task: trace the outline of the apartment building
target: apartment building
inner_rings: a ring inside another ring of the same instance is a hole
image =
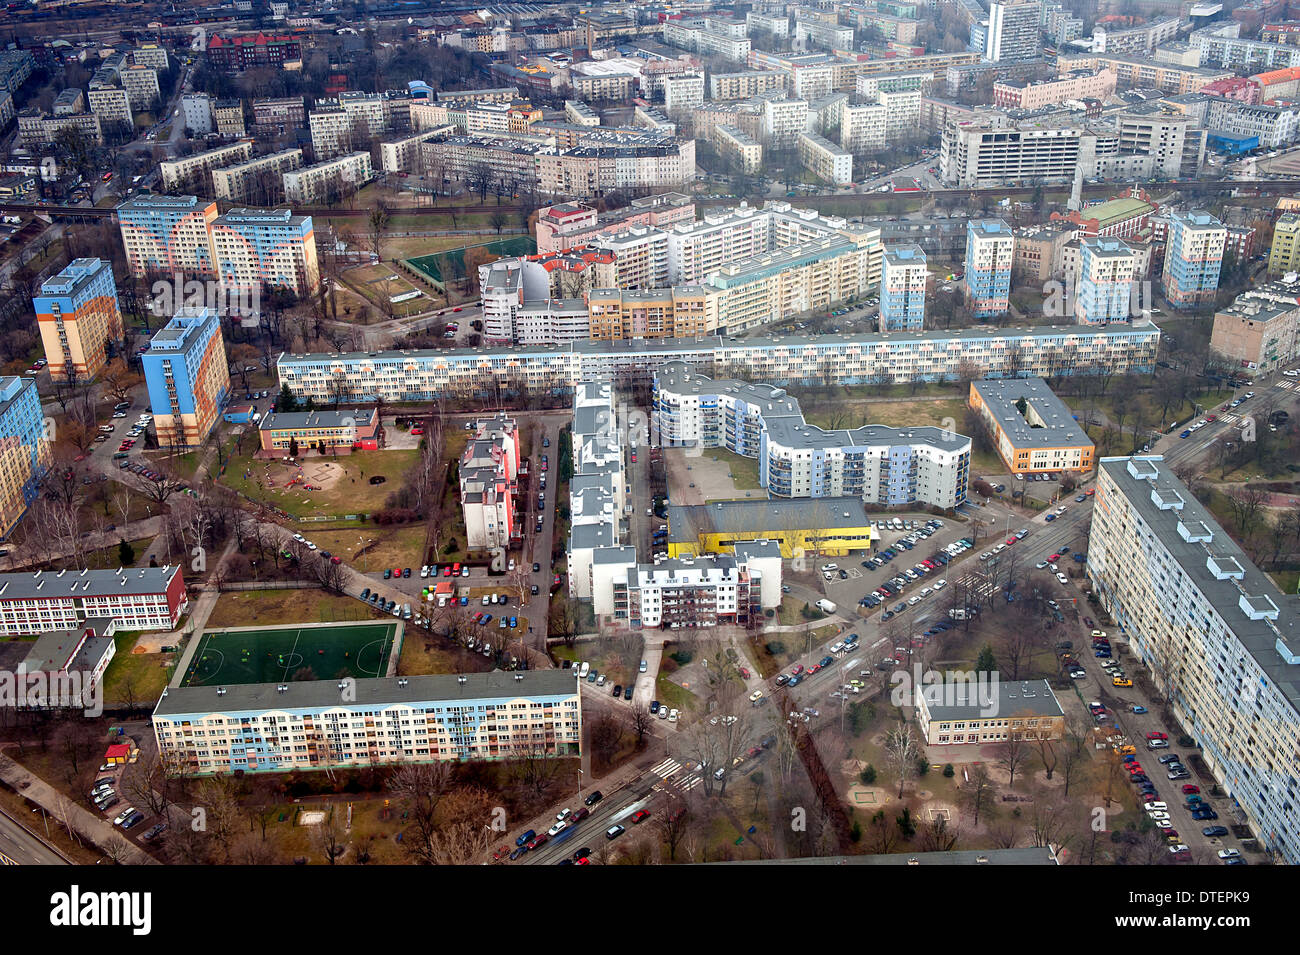
[[[680,559],[661,559],[652,564],[622,564],[593,566],[593,612],[634,630],[657,628],[668,630],[710,627],[721,625],[755,628],[762,627],[763,611],[780,605],[780,550],[774,542],[763,541],[737,545],[738,555],[713,555]],[[776,598],[764,600],[765,594],[774,590]],[[775,585],[769,581],[769,576],[775,576]]]
[[[968,401],[969,407],[978,414],[988,429],[995,449],[1012,474],[1073,471],[1086,475],[1094,466],[1095,445],[1073,416],[1070,408],[1056,396],[1042,378],[1007,378],[1003,379],[972,381]]]
[[[524,184],[538,181],[540,156],[553,151],[553,147],[545,143],[501,138],[446,135],[440,131],[438,135],[420,144],[424,174],[429,177],[443,176],[444,181],[470,178],[479,168],[486,168],[496,180]]]
[[[1281,215],[1274,224],[1272,244],[1270,248],[1268,263],[1268,275],[1272,277],[1300,271],[1300,213],[1286,212]]]
[[[598,138],[593,132],[577,146],[559,153],[540,153],[537,158],[539,188],[544,194],[593,199],[611,191],[674,188],[693,181],[695,176],[695,140],[656,135],[631,135],[609,132]]]
[[[703,103],[705,88],[703,72],[690,72],[663,76],[662,80],[664,112],[673,117],[682,111],[690,109]]]
[[[1086,568],[1100,603],[1117,623],[1135,657],[1148,667],[1157,690],[1169,701],[1178,724],[1197,740],[1203,760],[1263,845],[1288,864],[1300,863],[1295,806],[1294,743],[1300,736],[1300,701],[1292,668],[1300,663],[1297,597],[1280,593],[1159,456],[1101,459]]]
[[[998,377],[1014,373],[1040,377],[1074,374],[1149,372],[1155,367],[1160,330],[1148,321],[1094,327],[1078,325],[898,332],[857,336],[781,336],[738,340],[712,336],[700,340],[662,339],[639,342],[603,341],[573,342],[558,348],[546,345],[503,348],[487,353],[477,348],[282,355],[276,364],[280,384],[289,384],[296,395],[325,402],[343,386],[356,401],[412,402],[474,394],[497,387],[547,393],[618,374],[649,382],[654,370],[669,361],[684,360],[703,373],[725,378],[743,372],[781,387],[812,381],[834,384],[955,380],[963,370],[974,368],[982,376]]]
[[[253,130],[260,136],[282,136],[303,127],[306,121],[305,103],[302,97],[280,97],[253,100],[251,105],[253,117]]]
[[[967,303],[977,318],[992,317],[1006,312],[1008,307],[1015,243],[1015,237],[1009,224],[1001,219],[973,220],[968,220],[965,262],[965,278],[967,289]]]
[[[203,443],[216,425],[230,391],[230,381],[219,317],[212,308],[181,308],[153,337],[141,358],[158,445],[164,448],[194,447]]]
[[[362,186],[374,178],[370,154],[367,150],[282,173],[283,188],[286,201],[292,204],[309,205],[325,203]]]
[[[1095,52],[1112,54],[1149,55],[1159,46],[1177,38],[1180,22],[1177,17],[1164,17],[1136,27],[1112,29],[1102,26],[1094,27],[1092,48]]]
[[[984,53],[985,59],[994,62],[1026,60],[1040,56],[1042,52],[1041,37],[1042,5],[1041,0],[995,0],[990,4],[988,26]]]
[[[380,144],[381,160],[381,168],[384,173],[417,173],[421,171],[422,144],[429,141],[444,133],[443,129],[436,128],[412,134],[402,134],[386,139]]]
[[[538,253],[546,253],[583,245],[602,235],[615,235],[633,226],[645,226],[663,230],[682,223],[689,224],[695,221],[694,201],[682,194],[669,192],[653,196],[637,198],[624,208],[604,213],[598,212],[596,207],[579,202],[555,204],[538,211],[535,231]]]
[[[218,215],[216,202],[191,196],[138,195],[123,202],[116,209],[129,271],[135,278],[182,273],[211,277],[217,275],[210,242],[211,225]]]
[[[727,125],[718,125],[713,128],[711,139],[714,146],[729,168],[735,168],[746,174],[755,174],[762,169],[762,144],[735,127]]]
[[[319,288],[319,271],[312,217],[293,214],[289,209],[234,208],[212,222],[212,246],[219,279],[228,287],[261,290],[264,286],[287,289],[300,298],[307,298]]]
[[[23,146],[30,148],[37,148],[54,143],[60,131],[66,128],[76,128],[91,142],[102,147],[104,143],[103,130],[99,115],[92,112],[75,113],[50,116],[35,108],[28,107],[17,114],[19,138]]]
[[[163,189],[170,190],[182,187],[207,190],[210,186],[209,171],[247,161],[253,157],[253,140],[247,139],[235,143],[196,153],[190,156],[160,162],[159,167]]]
[[[845,7],[842,12],[859,30],[879,31],[879,36],[884,40],[904,44],[913,45],[917,39],[920,21],[913,16],[898,16],[876,10]]]
[[[774,37],[790,37],[790,25],[788,17],[770,15],[751,10],[745,16],[746,35],[752,36],[756,33],[768,34]]]
[[[970,681],[935,684],[917,689],[915,710],[919,729],[927,746],[940,747],[951,745],[996,744],[1012,739],[1025,740],[1031,746],[1038,740],[1059,740],[1065,736],[1065,719],[1063,711],[1047,680],[1038,680],[980,683],[972,670]]]
[[[1209,102],[1203,124],[1217,133],[1225,133],[1244,138],[1257,137],[1261,148],[1274,149],[1294,143],[1300,131],[1300,106],[1281,104],[1252,104],[1230,99],[1218,99]]]
[[[1261,72],[1270,70],[1300,67],[1300,46],[1286,43],[1270,43],[1259,40],[1243,39],[1231,33],[1241,25],[1235,23],[1229,26],[1220,26],[1194,31],[1188,39],[1189,46],[1200,53],[1200,61],[1204,66],[1217,67],[1245,72]]]
[[[1284,278],[1249,290],[1239,295],[1230,306],[1216,311],[1210,344],[1211,351],[1236,366],[1264,374],[1283,368],[1300,357],[1300,276],[1289,272]]]
[[[1053,80],[996,82],[993,86],[993,105],[1005,109],[1019,109],[1036,110],[1074,100],[1089,98],[1104,100],[1116,93],[1117,75],[1112,69],[1103,68],[1098,70],[1081,70],[1062,75]]]
[[[818,134],[805,132],[799,135],[797,142],[797,150],[801,165],[817,178],[834,186],[848,186],[852,184],[853,172],[853,154]]]
[[[737,37],[691,24],[695,22],[669,20],[664,22],[663,33],[663,42],[667,45],[697,53],[716,55],[735,62],[745,62],[750,53],[751,41],[744,35]]]
[[[213,34],[209,37],[206,53],[208,61],[218,71],[229,73],[238,73],[254,67],[285,68],[288,64],[299,63],[302,57],[301,39],[292,35],[271,35],[259,33],[255,35],[239,35],[228,37]]]
[[[761,131],[764,143],[770,148],[789,148],[797,145],[798,138],[809,129],[809,105],[806,100],[795,98],[786,99],[772,98],[764,100],[762,107]]]
[[[771,92],[785,92],[789,78],[785,73],[769,70],[751,70],[732,73],[709,73],[709,98],[714,101],[728,101],[743,100]]]
[[[849,104],[847,96],[841,94],[841,98],[832,111],[837,117],[838,141],[843,150],[853,153],[869,152],[883,148],[890,137],[890,110],[885,104],[877,103]]]
[[[133,115],[129,95],[125,89],[113,84],[109,78],[100,76],[101,71],[95,74],[87,89],[86,96],[89,110],[104,123],[113,124],[123,124],[130,126],[133,122]]]
[[[219,135],[229,138],[244,137],[246,133],[244,110],[242,101],[238,99],[217,100],[212,105],[213,122]]]
[[[1080,243],[1079,278],[1074,304],[1074,315],[1080,324],[1104,324],[1129,321],[1132,317],[1134,297],[1137,293],[1136,281],[1139,274],[1139,256],[1137,251],[1122,240],[1108,237],[1086,237]]]
[[[803,19],[796,10],[794,35],[795,43],[806,49],[841,50],[849,50],[853,49],[854,29],[817,20]]]
[[[1044,283],[1053,278],[1058,278],[1062,275],[1061,260],[1063,247],[1075,237],[1077,231],[1063,223],[1054,222],[1048,225],[1024,227],[1015,230],[1015,239],[1013,256],[1013,270],[1022,280],[1033,283]]]
[[[277,459],[288,457],[295,448],[301,453],[312,451],[333,456],[350,454],[354,450],[376,450],[383,446],[383,431],[377,408],[352,408],[335,410],[317,410],[306,412],[268,412],[259,423],[259,457]]]
[[[178,566],[148,568],[108,570],[65,570],[0,574],[0,630],[11,637],[77,628],[89,619],[110,618],[119,630],[174,630],[188,607],[188,593]]]
[[[458,470],[460,503],[467,536],[467,548],[476,551],[490,551],[497,548],[507,549],[513,541],[522,539],[523,531],[516,499],[518,492],[519,441],[517,421],[502,415],[478,420],[459,460]]]
[[[107,363],[109,350],[114,349],[121,355],[124,329],[111,262],[97,258],[78,258],[69,263],[61,272],[42,283],[39,293],[32,298],[51,379],[85,383],[97,376]]]
[[[51,464],[51,447],[35,377],[0,377],[0,540],[6,540],[40,492],[40,486]]]
[[[581,698],[572,672],[559,670],[520,671],[354,679],[352,699],[342,701],[334,679],[217,687],[168,687],[151,718],[161,756],[183,774],[193,776],[237,773],[284,772],[446,761],[472,761],[581,754]]]
[[[1081,70],[1109,69],[1115,71],[1118,90],[1158,88],[1167,94],[1178,95],[1198,92],[1208,84],[1235,76],[1231,70],[1217,69],[1163,62],[1147,57],[1093,53],[1078,54],[1060,54],[1057,58],[1058,71],[1063,74]]]
[[[1203,211],[1171,213],[1162,274],[1163,293],[1170,306],[1176,309],[1189,309],[1213,302],[1217,292],[1223,256],[1227,238],[1227,230],[1217,218]]]
[[[635,547],[622,544],[620,533],[620,520],[628,503],[624,445],[637,437],[627,433],[628,417],[626,408],[615,405],[610,377],[601,375],[574,387],[572,439],[574,472],[569,489],[570,533],[567,545],[568,592],[574,599],[591,600],[596,593],[609,597],[610,591],[595,579],[599,576],[603,581],[613,570],[636,563]],[[612,604],[604,612],[612,612]]]
[[[577,100],[565,100],[564,106],[566,121],[576,125],[591,127],[599,126],[601,122],[599,114],[585,103]]]
[[[134,48],[131,54],[132,64],[150,67],[158,71],[166,71],[170,66],[170,60],[167,50],[156,42],[145,42]]]
[[[925,299],[928,274],[926,255],[917,244],[908,243],[885,248],[880,297],[879,325],[882,333],[903,330],[919,331],[924,327]]]
[[[989,188],[1021,181],[1071,181],[1080,157],[1081,141],[1084,135],[1082,129],[1065,127],[1037,127],[1019,128],[986,120],[964,125],[951,123],[943,130],[939,160],[940,177],[945,184],[960,187]]]
[[[303,156],[301,148],[294,148],[261,156],[228,166],[210,170],[215,198],[236,202],[274,202],[283,197],[283,173],[302,168]]]
[[[806,423],[798,402],[780,387],[732,380],[714,380],[699,374],[684,362],[669,362],[655,373],[652,428],[661,446],[722,447],[738,455],[758,459],[760,485],[773,496],[784,498],[854,497],[879,506],[934,506],[950,510],[966,499],[971,439],[935,428],[895,429],[872,425],[856,429],[828,431]]]
[[[629,72],[611,73],[590,73],[570,72],[570,84],[576,97],[589,102],[624,102],[636,95],[639,82],[637,74]]]

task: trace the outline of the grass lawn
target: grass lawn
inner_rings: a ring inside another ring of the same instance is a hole
[[[737,491],[752,490],[762,490],[759,478],[759,465],[757,460],[741,456],[721,448],[711,449],[707,452],[713,460],[727,463],[734,486]]]
[[[1269,574],[1282,592],[1286,594],[1294,594],[1300,591],[1300,571],[1294,570],[1271,571]]]
[[[656,680],[656,697],[660,702],[662,706],[666,706],[670,709],[676,708],[685,712],[691,712],[699,702],[698,696],[674,682],[666,674],[660,674]]]
[[[814,605],[810,605],[810,617],[805,618],[802,613],[805,602],[798,598],[787,595],[782,599],[777,616],[778,622],[783,626],[792,626],[820,619],[826,616]],[[777,639],[785,635],[777,633]]]
[[[271,503],[296,517],[369,513],[381,509],[389,495],[399,487],[405,472],[419,460],[419,449],[362,451],[333,458],[309,453],[299,457],[300,464],[309,469],[314,464],[329,462],[342,468],[341,475],[333,486],[324,491],[307,491],[297,488],[286,490],[283,486],[262,487],[268,463],[271,463],[272,481],[289,470],[277,462],[254,460],[251,453],[230,458],[223,481],[229,486],[255,500]],[[381,476],[387,479],[379,485],[370,484],[370,477]]]
[[[327,622],[337,619],[355,619],[368,620],[377,617],[354,598],[330,594],[318,589],[249,591],[224,593],[219,597],[207,622],[207,628],[250,626],[256,624],[275,625],[279,624]]]
[[[404,635],[398,666],[398,673],[405,675],[476,672],[484,672],[493,668],[493,662],[479,653],[471,652],[458,644],[454,645],[443,637],[433,636],[409,627]]]
[[[347,563],[363,573],[381,573],[385,567],[412,567],[414,574],[424,562],[425,525],[421,523],[397,526],[359,525],[351,528],[326,530],[304,529],[304,535],[321,548],[339,556]]]
[[[387,309],[391,308],[394,319],[427,311],[436,306],[436,301],[411,284],[399,275],[396,281],[387,280],[389,275],[398,275],[388,265],[362,267],[343,273],[342,280],[347,286],[381,312],[383,318],[387,319]],[[411,291],[421,291],[421,295],[417,298],[395,303],[389,301],[390,296],[406,293]]]
[[[176,654],[146,653],[137,654],[130,652],[140,633],[122,631],[114,635],[116,652],[104,675],[104,697],[106,701],[115,702],[132,700],[136,703],[158,700],[170,679],[176,660]]]

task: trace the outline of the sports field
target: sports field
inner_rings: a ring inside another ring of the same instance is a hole
[[[467,247],[461,247],[405,260],[409,266],[431,278],[439,284],[445,283],[445,276],[454,273],[450,262],[455,259],[460,268],[464,269],[464,257]],[[530,236],[515,236],[479,244],[498,257],[533,254],[536,250],[535,240]]]
[[[343,677],[370,678],[386,675],[399,627],[397,622],[369,622],[354,624],[303,624],[206,630],[200,638],[180,686],[228,685],[334,679]]]

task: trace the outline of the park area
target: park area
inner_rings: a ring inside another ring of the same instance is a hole
[[[400,488],[407,470],[418,462],[419,449],[360,451],[336,457],[300,454],[297,465],[257,459],[250,454],[233,457],[228,464],[222,482],[250,499],[271,504],[295,517],[367,514],[382,509],[388,496]]]
[[[353,267],[342,274],[343,282],[386,315],[391,311],[392,317],[399,318],[429,310],[434,304],[424,292],[395,272],[391,266],[383,264]],[[403,301],[393,301],[394,297],[413,296]]]
[[[367,622],[352,624],[298,624],[207,630],[200,635],[189,666],[181,682],[181,686],[234,685],[342,678],[372,678],[387,675],[400,624],[393,622]]]

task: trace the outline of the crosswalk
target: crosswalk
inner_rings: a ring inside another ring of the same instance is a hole
[[[979,574],[966,573],[959,580],[960,585],[966,588],[967,593],[977,600],[982,600],[991,597],[999,588],[993,585],[991,581],[983,575]]]
[[[682,764],[676,760],[671,758],[667,758],[652,768],[651,772],[664,780],[676,773],[682,768]]]
[[[685,792],[692,790],[702,782],[702,775],[697,771],[693,770],[682,775],[683,764],[673,758],[666,758],[650,770],[652,774],[658,776],[674,788],[680,791]]]

